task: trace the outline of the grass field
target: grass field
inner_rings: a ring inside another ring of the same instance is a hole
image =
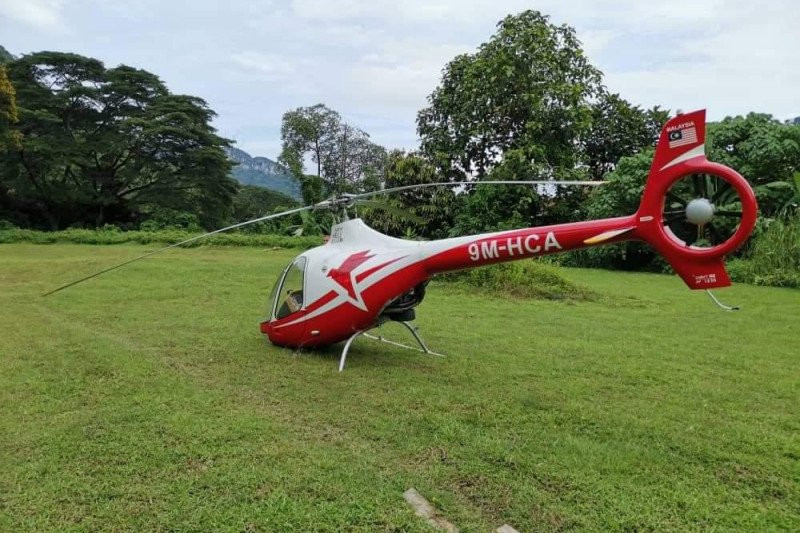
[[[743,308],[738,314],[718,311],[702,293],[690,292],[673,276],[566,269],[568,279],[593,288],[604,297],[583,302],[506,299],[434,280],[417,316],[424,339],[447,358],[436,358],[363,339],[356,342],[344,373],[337,373],[338,348],[297,354],[267,344],[257,328],[272,281],[294,253],[253,248],[202,248],[170,252],[44,299],[40,292],[146,249],[138,246],[0,245],[0,530],[382,530],[427,531],[401,498],[402,491],[414,486],[465,531],[488,531],[506,522],[521,530],[800,530],[800,291],[737,285],[718,294]],[[407,332],[392,324],[383,327],[387,336],[408,343]]]

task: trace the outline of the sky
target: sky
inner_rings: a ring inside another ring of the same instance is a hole
[[[506,15],[533,8],[551,16],[552,23],[574,26],[591,62],[602,71],[607,88],[643,108],[658,105],[674,111],[707,107],[710,121],[751,111],[770,113],[782,120],[800,115],[800,5],[797,1],[677,0],[654,2],[643,0],[545,0],[537,2],[510,0],[287,0],[283,1],[57,0],[0,0],[0,44],[15,55],[44,50],[68,51],[100,59],[108,66],[128,64],[160,75],[172,91],[203,97],[218,114],[214,124],[222,134],[250,153],[275,159],[280,151],[280,121],[284,111],[321,102],[340,112],[346,121],[368,132],[374,141],[389,148],[417,148],[415,118],[440,80],[442,68],[457,54],[473,52],[494,33],[496,23]]]

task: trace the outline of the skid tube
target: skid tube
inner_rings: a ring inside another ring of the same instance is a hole
[[[430,350],[418,333],[418,328],[412,324],[406,321],[398,321],[408,329],[419,344],[421,348],[417,348],[386,339],[381,335],[372,335],[367,332],[373,329],[382,327],[382,323],[372,328],[355,332],[349,337],[344,346],[341,354],[338,368],[339,372],[343,371],[346,361],[347,355],[353,342],[360,336],[364,336],[382,342],[407,349],[419,351],[426,354],[444,357],[444,355]]]

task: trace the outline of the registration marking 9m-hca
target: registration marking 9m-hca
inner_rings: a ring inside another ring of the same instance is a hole
[[[558,242],[553,232],[548,232],[545,237],[543,244],[541,241],[541,236],[537,234],[531,234],[524,236],[490,239],[472,243],[468,247],[468,251],[471,261],[477,261],[501,258],[501,252],[509,257],[524,255],[533,255],[547,252],[551,250],[561,250],[562,246]]]

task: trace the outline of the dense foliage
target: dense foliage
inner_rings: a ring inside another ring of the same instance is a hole
[[[11,129],[18,122],[18,113],[16,101],[16,92],[8,77],[6,68],[0,63],[0,151],[15,146],[16,137]]]
[[[618,95],[604,92],[592,105],[591,124],[581,139],[581,145],[583,160],[588,167],[590,179],[602,180],[606,174],[614,169],[620,158],[638,153],[643,149],[652,145],[657,141],[663,126],[669,119],[669,113],[657,107],[644,111],[626,101]]]
[[[800,287],[800,213],[786,220],[779,219],[769,221],[765,228],[755,239],[745,259],[735,260],[728,265],[732,279],[743,282],[765,285],[788,287]]]
[[[710,125],[707,138],[707,151],[711,160],[719,162],[735,169],[747,179],[755,189],[761,216],[769,218],[790,215],[796,210],[800,201],[800,186],[798,175],[800,171],[800,125],[783,123],[767,114],[751,113],[746,116],[729,117],[718,123]]]
[[[442,238],[448,236],[457,204],[456,194],[449,188],[440,188],[436,187],[405,191],[386,197],[382,208],[367,209],[360,212],[370,226],[387,234],[409,238]],[[434,167],[428,160],[418,153],[408,153],[401,151],[393,151],[388,154],[384,183],[386,188],[400,187],[410,185],[437,182],[439,177]],[[418,221],[410,221],[408,214],[418,217]],[[390,210],[386,206],[396,208]]]
[[[5,65],[16,92],[18,121],[14,126],[18,142],[5,145],[0,163],[0,216],[24,225],[57,229],[76,224],[134,223],[149,211],[161,207],[193,212],[206,227],[216,225],[224,220],[237,186],[229,177],[230,165],[222,149],[228,142],[217,135],[209,123],[214,114],[201,98],[172,94],[156,76],[148,72],[123,65],[108,69],[98,60],[68,53],[41,52],[20,57]]]

